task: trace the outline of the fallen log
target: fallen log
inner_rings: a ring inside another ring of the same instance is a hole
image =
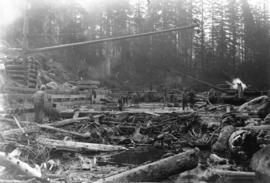
[[[213,146],[212,145],[212,149],[216,152],[225,152],[228,148],[228,141],[232,133],[234,132],[235,128],[233,126],[229,125],[230,126],[226,126],[222,128],[217,140]]]
[[[266,96],[262,96],[255,98],[243,104],[239,107],[238,111],[242,112],[247,111],[257,111],[259,107],[260,107],[266,103],[268,99],[268,97]]]
[[[249,172],[237,171],[233,171],[218,169],[214,169],[210,171],[214,174],[216,174],[220,176],[238,177],[245,177],[254,178],[255,176],[255,172]]]
[[[176,113],[178,115],[184,115],[187,113],[185,112],[179,112],[163,110],[153,111],[142,109],[135,109],[137,110],[120,111],[95,111],[91,110],[87,111],[80,111],[80,116],[86,116],[90,114],[94,115],[97,114],[110,114],[114,115],[125,114],[147,114],[156,116],[158,115],[165,114],[169,114]],[[74,112],[66,111],[60,111],[59,113],[61,117],[68,118],[72,118],[74,114]]]
[[[234,178],[235,182],[237,180],[255,180],[255,172],[248,172],[238,171],[234,171],[219,169],[218,169],[211,168],[207,169],[203,177],[203,180],[209,181],[217,178],[214,177]]]
[[[263,183],[268,183],[270,179],[270,168],[269,166],[270,162],[269,158],[270,150],[270,145],[267,146],[261,149],[253,155],[252,160],[251,158],[250,166],[252,169],[252,170],[256,172],[256,182]]]
[[[70,134],[78,137],[85,138],[90,137],[89,134],[83,134],[79,133],[66,130],[58,128],[53,127],[48,125],[38,125],[40,128],[45,129],[56,131],[63,133]]]
[[[37,180],[34,178],[30,178],[32,179],[24,180],[14,180],[4,179],[0,179],[0,183],[32,183]]]
[[[88,143],[72,141],[57,140],[40,137],[36,139],[38,143],[53,149],[60,150],[65,150],[78,152],[85,151],[103,152],[116,151],[122,150],[126,150],[128,149],[122,146],[114,145],[99,144],[93,143]]]
[[[0,164],[4,166],[9,169],[14,170],[20,170],[22,173],[27,175],[31,177],[40,177],[42,176],[40,168],[37,166],[34,168],[31,167],[31,166],[24,162],[10,155],[5,153],[6,152],[0,152]]]
[[[88,117],[82,117],[78,118],[74,119],[75,118],[67,119],[63,120],[54,122],[52,123],[48,123],[44,125],[47,125],[56,127],[63,126],[74,123],[79,122],[82,120],[86,120],[90,118]]]
[[[1,134],[5,140],[6,139],[13,138],[18,139],[18,137],[22,137],[26,133],[28,134],[31,133],[35,133],[39,132],[40,128],[36,125],[30,125],[32,126],[22,128],[22,129],[19,128],[15,129],[8,130],[1,132]],[[25,133],[23,133],[22,130],[23,128],[23,130]]]
[[[270,131],[270,125],[261,125],[259,126],[249,126],[237,128],[239,130],[249,130],[259,133],[257,132],[263,131],[267,131],[265,132]]]
[[[198,149],[194,149],[163,159],[159,160],[149,164],[143,165],[127,171],[99,180],[93,183],[102,183],[125,182],[139,182],[156,181],[167,178],[168,177],[172,175],[192,169],[196,167],[198,163],[198,155],[199,151]]]

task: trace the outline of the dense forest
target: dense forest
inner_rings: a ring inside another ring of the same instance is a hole
[[[232,78],[239,77],[247,84],[258,89],[270,89],[270,25],[268,0],[240,0],[112,0],[94,0],[90,1],[80,0],[29,0],[27,15],[29,19],[29,47],[34,48],[90,40],[155,31],[195,24],[199,25],[193,29],[181,31],[177,31],[145,37],[67,48],[38,54],[45,60],[51,58],[55,61],[61,63],[68,70],[83,79],[100,79],[116,86],[120,85],[125,88],[129,88],[138,86],[145,87],[180,84],[197,85],[179,74],[187,73],[214,84],[232,80]],[[8,26],[2,39],[6,41],[13,47],[22,47],[23,15],[13,23]],[[108,72],[108,58],[111,64],[111,70]]]

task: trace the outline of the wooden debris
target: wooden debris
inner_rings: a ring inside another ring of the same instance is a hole
[[[94,143],[86,143],[82,142],[70,141],[57,140],[39,137],[38,139],[37,137],[37,142],[43,145],[53,149],[60,150],[65,150],[79,152],[85,151],[102,152],[112,151],[127,150],[127,148],[121,146],[115,145],[98,144]]]
[[[24,128],[20,129],[20,128],[8,130],[1,132],[1,136],[2,135],[4,139],[12,138],[14,139],[18,139],[18,137],[21,137],[26,133],[28,134],[31,133],[35,133],[39,132],[40,128],[39,129],[38,125],[30,125],[32,126],[24,127]],[[22,130],[23,129],[23,130],[25,133],[23,133]]]
[[[270,179],[270,166],[269,168],[270,161],[269,157],[270,153],[270,145],[268,145],[260,150],[254,154],[251,160],[250,166],[256,173],[256,182],[264,183],[268,183]]]
[[[4,179],[0,179],[0,183],[32,183],[37,179],[33,178],[30,178],[32,179],[24,180],[12,180]]]
[[[68,125],[73,123],[80,122],[82,120],[86,120],[90,118],[88,117],[82,117],[78,118],[74,119],[75,118],[67,119],[63,120],[54,122],[52,123],[48,123],[45,125],[55,126],[53,127],[58,127]]]
[[[73,118],[73,119],[77,119],[79,117],[80,111],[78,110],[74,113]]]
[[[230,126],[226,126],[222,128],[218,138],[216,142],[212,147],[213,150],[217,152],[225,152],[228,148],[228,141],[231,135],[235,129],[233,126],[229,125]]]
[[[20,130],[21,128],[22,133],[25,134],[27,135],[25,136],[29,136],[27,134],[21,126],[21,125],[18,119],[14,116],[15,117],[13,117],[16,123],[19,128]]]
[[[265,132],[270,131],[270,125],[262,125],[258,126],[247,126],[239,128],[236,129],[243,130],[249,130],[259,133],[261,131],[267,131]]]
[[[38,125],[40,128],[45,129],[56,131],[72,135],[79,137],[84,138],[90,137],[89,134],[83,134],[75,132],[62,129],[53,127],[54,126],[44,125]]]
[[[198,163],[198,156],[199,150],[197,149],[193,149],[164,159],[148,164],[141,166],[135,168],[103,179],[101,179],[95,182],[96,183],[103,183],[124,182],[141,182],[154,181],[166,178],[170,176],[196,167]]]
[[[37,165],[35,166],[37,167],[33,168],[31,166],[24,162],[10,155],[5,153],[6,152],[0,152],[0,164],[4,166],[14,170],[14,169],[18,169],[19,170],[25,174],[32,177],[41,177],[42,175],[40,169]]]
[[[230,137],[228,142],[230,151],[239,157],[238,159],[241,159],[246,160],[251,158],[254,153],[258,150],[259,150],[259,144],[258,144],[256,135],[250,131],[244,130],[238,130],[234,132],[233,132]]]
[[[261,96],[256,98],[255,98],[241,105],[238,110],[241,112],[248,111],[256,111],[259,109],[257,108],[263,105],[267,102],[268,98],[267,96]]]
[[[251,178],[251,179],[255,178],[255,172],[250,172],[236,171],[232,171],[220,169],[212,169],[208,170],[210,174],[215,175],[229,177],[234,177],[241,178],[239,177]]]

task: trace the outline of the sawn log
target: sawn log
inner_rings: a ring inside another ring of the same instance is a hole
[[[112,151],[126,150],[128,149],[122,146],[114,145],[99,144],[93,143],[88,143],[72,141],[58,140],[51,139],[47,138],[39,137],[38,139],[37,137],[37,142],[43,145],[53,149],[60,150],[65,150],[78,152],[85,151],[105,152]]]
[[[48,125],[56,127],[68,125],[74,123],[82,121],[80,120],[85,120],[90,118],[88,117],[81,117],[74,119],[75,118],[67,119],[63,120],[54,122],[52,123],[47,123],[43,125]]]
[[[20,170],[20,172],[24,172],[22,173],[32,177],[41,177],[42,175],[40,168],[36,165],[35,169],[26,163],[16,158],[11,155],[7,154],[4,152],[0,152],[0,164],[5,167],[15,171],[16,170]]]
[[[198,163],[198,155],[199,151],[198,149],[194,149],[163,159],[159,160],[149,164],[143,165],[127,171],[102,179],[99,180],[93,183],[104,183],[125,182],[143,182],[156,181],[167,178],[168,177],[172,175],[192,169],[196,167]]]

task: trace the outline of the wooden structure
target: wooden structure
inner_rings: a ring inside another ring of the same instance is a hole
[[[20,58],[9,60],[8,60],[3,64],[5,64],[6,72],[7,76],[18,83],[29,88],[36,88],[38,83],[38,74],[39,62],[32,57],[26,57],[28,58],[23,57],[25,58]]]

